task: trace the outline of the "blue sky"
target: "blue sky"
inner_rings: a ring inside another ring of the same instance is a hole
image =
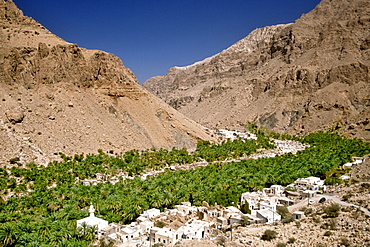
[[[254,29],[270,25],[288,23],[298,19],[301,15],[310,12],[321,0],[198,0],[179,1],[175,0],[113,0],[109,1],[85,0],[13,0],[26,16],[31,16],[55,34],[69,42],[78,44],[80,47],[103,50],[114,54],[120,57],[125,65],[133,71],[141,83],[153,76],[165,74],[170,67],[188,65],[220,52],[246,36]]]

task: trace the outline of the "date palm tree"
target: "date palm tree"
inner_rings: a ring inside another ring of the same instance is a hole
[[[15,246],[16,242],[17,243],[19,232],[16,230],[18,230],[13,223],[7,223],[3,225],[2,225],[0,229],[0,241],[1,245],[5,247],[8,246]]]

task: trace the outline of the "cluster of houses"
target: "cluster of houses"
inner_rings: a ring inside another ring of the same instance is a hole
[[[196,239],[211,239],[213,230],[217,229],[222,230],[230,229],[239,225],[256,223],[269,224],[279,222],[283,217],[277,213],[277,206],[290,206],[298,202],[303,198],[311,197],[319,193],[325,189],[324,181],[314,177],[310,177],[297,180],[286,188],[279,185],[274,185],[269,188],[264,188],[262,191],[242,193],[239,204],[244,206],[244,214],[239,207],[231,206],[225,208],[217,205],[211,207],[205,201],[202,206],[194,206],[188,202],[184,202],[180,205],[176,205],[173,209],[166,209],[161,213],[159,209],[153,208],[143,212],[135,221],[128,225],[123,225],[115,223],[110,223],[93,215],[95,211],[92,204],[89,210],[90,216],[77,221],[77,227],[97,227],[98,238],[113,242],[118,246],[152,246],[155,244],[162,244],[166,246],[172,246],[179,242]],[[297,211],[292,213],[297,220],[304,216],[303,212]]]

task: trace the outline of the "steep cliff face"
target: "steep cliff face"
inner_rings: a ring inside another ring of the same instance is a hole
[[[132,72],[124,66],[118,57],[101,51],[84,49],[60,39],[31,18],[25,17],[11,0],[0,2],[0,139],[1,143],[0,156],[0,164],[7,164],[10,159],[19,158],[21,163],[33,161],[43,164],[58,157],[58,152],[70,155],[77,153],[96,153],[98,149],[119,153],[132,149],[184,147],[193,148],[198,140],[212,140],[203,127],[185,117],[141,87]]]
[[[145,82],[144,86],[184,114],[198,122],[213,127],[231,127],[240,128],[251,120],[278,132],[304,134],[317,130],[340,126],[343,132],[370,140],[369,110],[370,102],[369,72],[370,60],[370,6],[367,0],[323,0],[315,9],[291,24],[268,27],[256,30],[248,36],[222,52],[201,62],[181,68],[171,68],[166,76],[152,78]]]

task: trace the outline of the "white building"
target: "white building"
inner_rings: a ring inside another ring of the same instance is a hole
[[[124,227],[120,229],[120,231],[116,233],[117,238],[116,240],[117,242],[125,244],[125,243],[136,242],[134,243],[140,242],[141,233],[141,229],[137,226],[134,224],[130,224],[132,225],[124,226]],[[111,237],[111,235],[107,236],[110,237]]]
[[[191,203],[189,202],[182,202],[181,205],[176,205],[174,208],[178,210],[179,213],[183,216],[185,216],[197,211],[197,207],[191,206]]]
[[[269,188],[264,188],[263,191],[265,194],[270,195],[278,196],[282,196],[285,190],[285,189],[283,186],[279,185],[273,185]]]
[[[154,227],[154,222],[147,220],[148,221],[144,221],[139,224],[139,225],[141,229],[142,234],[148,234],[150,233],[150,229]]]
[[[263,191],[259,191],[257,192],[247,192],[242,194],[241,199],[241,204],[245,204],[247,202],[252,215],[256,215],[254,211],[264,209],[269,209],[275,211],[276,211],[276,205],[277,207],[279,197],[275,196],[269,196]],[[282,193],[282,191],[280,187],[274,187],[271,191],[278,194]]]
[[[87,227],[96,227],[96,228],[98,232],[98,237],[100,237],[100,234],[103,229],[107,227],[108,227],[108,221],[102,219],[94,216],[96,215],[94,215],[95,210],[92,204],[91,202],[89,210],[90,216],[79,220],[77,220],[77,228],[81,228],[86,224]]]
[[[198,239],[198,240],[209,237],[210,227],[210,223],[208,222],[194,219],[190,219],[186,224],[185,226],[180,227],[177,231],[178,239],[182,239],[187,240]]]
[[[144,217],[148,219],[151,219],[160,215],[161,213],[159,209],[153,208],[148,210],[147,210],[143,212],[140,216]]]
[[[256,216],[261,219],[263,223],[269,224],[273,223],[278,222],[281,220],[281,215],[269,209],[263,209],[261,210],[257,210],[256,212]]]
[[[300,178],[295,181],[295,185],[297,189],[304,190],[319,190],[320,188],[325,190],[324,180],[319,179],[321,178],[315,177],[308,177],[306,178]]]
[[[168,228],[164,228],[154,227],[150,229],[150,235],[149,237],[150,245],[157,244],[161,243],[165,245],[174,245],[177,241],[177,237],[178,239],[176,232],[172,231],[172,229]]]

